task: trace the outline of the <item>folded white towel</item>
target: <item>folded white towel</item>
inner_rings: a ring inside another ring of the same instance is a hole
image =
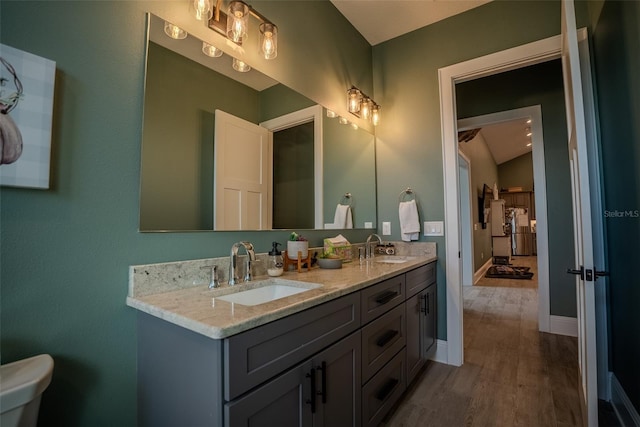
[[[338,229],[349,229],[353,228],[352,216],[350,206],[346,205],[338,204],[335,212],[334,219],[333,228]]]
[[[399,214],[401,233],[401,239],[404,241],[419,240],[420,227],[417,208],[416,199],[399,203]]]

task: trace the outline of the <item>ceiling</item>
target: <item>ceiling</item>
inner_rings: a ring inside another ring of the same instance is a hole
[[[330,0],[334,5],[361,34],[373,46],[455,15],[469,10],[487,3],[492,0]],[[517,120],[483,127],[481,131],[497,165],[532,151],[531,146],[525,145],[531,141],[526,135],[525,129],[530,127],[523,120]]]
[[[531,143],[531,138],[526,136],[530,129],[531,125],[526,123],[525,118],[516,120],[484,126],[480,131],[495,161],[498,165],[508,161],[532,151],[532,147],[526,145]]]
[[[492,0],[330,0],[334,5],[363,36],[373,46],[417,29],[431,24],[487,3]]]

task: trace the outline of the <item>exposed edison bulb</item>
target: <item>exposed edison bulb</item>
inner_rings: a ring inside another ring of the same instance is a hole
[[[360,108],[360,113],[362,118],[368,121],[371,117],[371,100],[367,98],[364,98],[361,103]]]
[[[193,16],[198,20],[209,20],[212,16],[213,12],[213,8],[210,0],[192,0],[190,3],[190,10]]]
[[[356,113],[360,111],[361,101],[361,93],[357,88],[353,87],[348,90],[348,100],[347,105],[348,111],[352,113]]]
[[[265,22],[260,25],[260,50],[262,54],[265,59],[274,59],[277,55],[277,26],[269,22]]]
[[[164,28],[164,30],[165,34],[174,39],[183,39],[187,37],[187,32],[181,28],[169,22],[165,21]]]
[[[227,20],[227,35],[233,42],[241,44],[244,37],[246,37],[248,24],[249,8],[243,1],[232,1],[229,5]]]
[[[202,44],[202,52],[206,55],[210,57],[217,57],[215,58],[222,56],[223,52],[223,51],[208,43],[203,41]]]
[[[380,106],[376,104],[374,104],[371,110],[371,120],[373,125],[376,126],[379,124],[380,120]]]
[[[233,69],[239,72],[247,72],[251,70],[251,67],[243,61],[236,58],[234,58],[232,64]]]

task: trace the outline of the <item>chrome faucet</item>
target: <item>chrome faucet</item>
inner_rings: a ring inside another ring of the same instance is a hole
[[[365,250],[365,258],[368,259],[373,258],[374,254],[372,249],[371,246],[371,239],[375,237],[378,241],[378,243],[382,246],[383,242],[379,235],[373,233],[368,236],[368,237],[366,241]]]
[[[240,247],[244,247],[248,257],[246,265],[244,280],[246,282],[252,280],[251,269],[252,264],[255,260],[255,254],[253,245],[250,242],[243,241],[232,244],[230,254],[228,284],[232,286],[241,282],[238,276],[238,250]]]

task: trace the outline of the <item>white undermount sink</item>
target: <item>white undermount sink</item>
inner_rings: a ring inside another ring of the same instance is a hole
[[[396,264],[404,263],[415,259],[415,257],[405,256],[384,256],[380,257],[376,257],[374,258],[375,262],[383,263]]]
[[[253,306],[273,301],[320,287],[320,284],[295,281],[283,279],[269,279],[262,281],[250,282],[235,286],[214,291],[218,296],[214,295],[215,299],[248,306]]]

